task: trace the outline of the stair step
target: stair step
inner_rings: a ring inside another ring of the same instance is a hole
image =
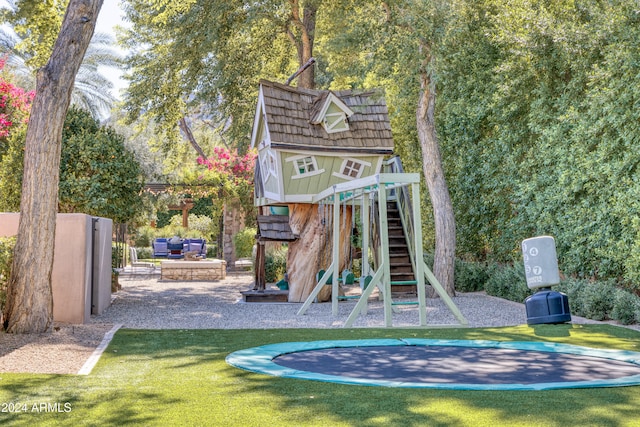
[[[404,273],[413,274],[413,270],[411,265],[399,265],[401,266],[395,265],[390,265],[392,272],[397,273]]]
[[[411,274],[403,273],[402,274],[398,273],[392,273],[390,278],[393,285],[394,284],[416,284],[414,283],[403,283],[406,282],[413,282],[415,281],[415,277]]]
[[[413,305],[419,305],[419,302],[417,301],[395,301],[397,302],[392,302],[393,307],[394,306]]]

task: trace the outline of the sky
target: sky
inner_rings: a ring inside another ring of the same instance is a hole
[[[122,19],[122,11],[120,7],[120,0],[104,0],[102,7],[99,13],[95,31],[99,32],[112,34],[115,39],[115,34],[114,27],[118,25],[125,26],[125,24]],[[101,68],[100,72],[110,79],[114,85],[112,92],[114,96],[119,97],[120,90],[126,86],[126,82],[121,79],[122,71],[110,68]]]
[[[104,0],[103,5],[99,14],[96,26],[96,31],[108,33],[113,33],[113,27],[117,25],[122,25],[122,12],[120,6],[120,0]]]

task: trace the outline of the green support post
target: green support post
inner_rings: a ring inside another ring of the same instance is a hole
[[[426,294],[424,278],[424,272],[423,268],[424,264],[423,257],[422,234],[421,214],[420,207],[419,188],[418,183],[412,183],[412,206],[414,230],[414,238],[415,270],[415,276],[417,280],[417,288],[419,316],[419,322],[421,326],[427,326],[426,313]]]
[[[387,205],[386,186],[384,183],[380,183],[378,187],[378,209],[380,225],[380,237],[381,255],[382,263],[381,267],[383,272],[382,279],[382,286],[384,289],[384,302],[383,300],[384,308],[385,326],[390,327],[392,326],[392,306],[390,277],[389,254],[388,225],[387,210],[386,203]]]
[[[334,193],[333,212],[333,239],[332,256],[333,276],[334,280],[332,282],[332,313],[334,317],[338,315],[339,273],[340,261],[339,257],[340,243],[340,197],[339,193]]]

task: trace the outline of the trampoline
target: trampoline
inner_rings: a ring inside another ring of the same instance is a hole
[[[565,344],[542,342],[511,342],[476,340],[388,339],[364,340],[343,340],[281,343],[249,348],[232,353],[226,357],[227,364],[249,371],[282,377],[357,385],[464,390],[544,390],[568,388],[608,387],[640,385],[640,352],[595,349]]]

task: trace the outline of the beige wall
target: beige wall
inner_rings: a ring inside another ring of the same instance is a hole
[[[99,314],[110,304],[111,268],[111,238],[112,224],[110,219],[98,218],[96,226],[96,241],[92,251],[92,217],[84,214],[58,214],[57,218],[52,281],[54,321],[66,323],[80,324],[88,322],[92,313]],[[0,236],[12,236],[17,234],[19,213],[0,213]],[[92,254],[96,260],[92,263]]]

